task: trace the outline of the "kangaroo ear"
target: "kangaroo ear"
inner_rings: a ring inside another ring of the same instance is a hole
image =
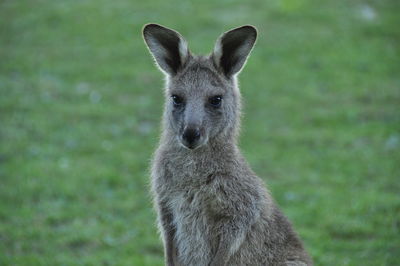
[[[179,33],[173,30],[169,29],[157,24],[146,24],[143,29],[143,37],[150,51],[158,65],[161,70],[170,75],[176,74],[186,61],[189,55],[187,43]]]
[[[228,78],[236,74],[241,70],[244,65],[249,54],[256,40],[257,36],[257,31],[255,27],[247,25],[226,32],[219,37],[217,41],[212,55],[215,64]]]

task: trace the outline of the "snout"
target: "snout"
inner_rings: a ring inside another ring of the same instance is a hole
[[[194,149],[200,146],[202,136],[201,131],[199,127],[186,127],[183,132],[182,137],[182,144],[186,147],[190,149]]]

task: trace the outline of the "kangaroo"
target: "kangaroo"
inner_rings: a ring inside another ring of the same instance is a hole
[[[237,75],[244,65],[257,37],[257,30],[252,26],[246,25],[226,32],[217,39],[213,52],[207,56],[198,56],[190,53],[187,43],[179,33],[157,24],[146,24],[143,29],[144,40],[157,65],[166,76],[165,99],[161,138],[152,163],[151,178],[151,187],[158,216],[158,222],[165,249],[165,263],[169,266],[183,266],[288,265],[312,265],[312,261],[305,250],[301,241],[289,222],[276,205],[261,180],[251,169],[239,151],[237,142],[241,104],[241,99],[237,81]]]

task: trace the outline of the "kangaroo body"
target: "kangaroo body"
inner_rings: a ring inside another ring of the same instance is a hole
[[[260,178],[253,173],[239,151],[236,141],[239,126],[240,106],[240,95],[235,76],[243,66],[256,38],[256,31],[252,26],[246,26],[235,29],[224,34],[219,38],[213,53],[209,56],[195,56],[190,53],[185,42],[179,33],[155,24],[150,24],[144,27],[144,38],[158,65],[167,74],[166,95],[162,136],[152,164],[152,190],[158,215],[159,227],[163,238],[167,265],[195,266],[274,265],[313,265],[311,260],[304,249],[301,242],[288,221],[275,204]]]

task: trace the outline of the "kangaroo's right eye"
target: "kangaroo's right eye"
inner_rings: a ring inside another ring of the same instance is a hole
[[[183,98],[177,95],[173,95],[171,96],[173,103],[173,105],[177,107],[183,105],[184,101],[183,102]]]

